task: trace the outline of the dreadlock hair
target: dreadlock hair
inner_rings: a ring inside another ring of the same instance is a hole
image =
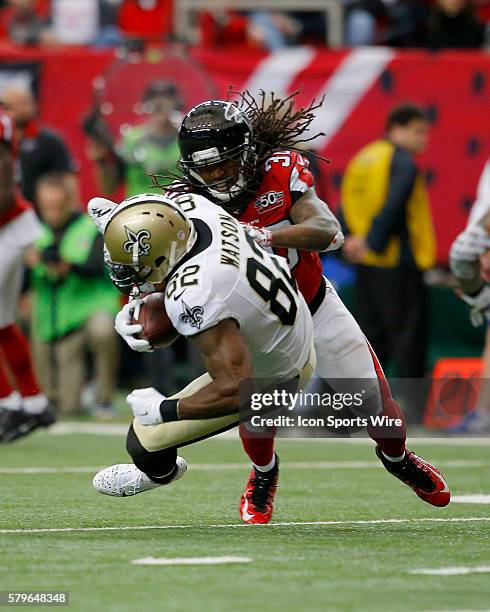
[[[251,145],[255,150],[255,160],[254,165],[246,169],[247,179],[247,186],[242,193],[233,201],[239,207],[254,195],[263,179],[264,163],[273,153],[279,150],[291,150],[301,152],[304,144],[312,141],[325,133],[320,132],[308,137],[306,135],[315,117],[315,111],[323,105],[325,96],[319,101],[313,99],[308,106],[295,109],[295,101],[300,92],[296,91],[285,98],[278,97],[274,92],[267,93],[261,89],[256,99],[247,89],[240,93],[230,86],[227,93],[227,101],[235,104],[248,116],[252,129]],[[148,175],[153,178],[152,187],[164,189],[171,194],[178,193],[199,192],[199,188],[185,177],[170,171],[163,174]],[[312,151],[313,156],[328,163],[328,159]],[[175,181],[169,186],[169,181]]]
[[[325,96],[318,102],[314,98],[309,105],[295,110],[295,99],[300,93],[299,89],[285,98],[277,97],[273,92],[267,93],[262,89],[256,99],[247,89],[243,92],[236,91],[229,86],[227,100],[232,101],[232,97],[238,97],[238,107],[248,115],[253,130],[252,143],[255,147],[257,158],[257,165],[261,166],[270,155],[279,149],[287,149],[301,152],[302,148],[300,145],[312,141],[318,137],[324,135],[324,131],[317,133],[307,138],[303,137],[308,130],[315,117],[314,111],[323,105]],[[328,162],[329,160],[317,154],[312,154],[319,159]]]

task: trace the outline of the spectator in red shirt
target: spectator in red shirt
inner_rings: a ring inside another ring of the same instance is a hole
[[[7,443],[40,427],[46,427],[54,423],[55,417],[46,397],[40,387],[33,368],[29,347],[26,338],[15,323],[17,305],[21,290],[24,252],[38,237],[41,230],[39,222],[32,208],[17,192],[14,177],[14,163],[16,152],[14,141],[14,126],[12,120],[4,113],[0,113],[0,443]]]
[[[162,40],[172,32],[173,0],[123,0],[119,10],[118,23],[120,29],[124,35],[134,38],[142,38],[146,40]]]
[[[53,38],[46,19],[48,6],[46,2],[37,0],[7,0],[7,6],[3,10],[0,16],[0,36],[9,39],[16,44],[26,45],[49,44],[53,42]]]

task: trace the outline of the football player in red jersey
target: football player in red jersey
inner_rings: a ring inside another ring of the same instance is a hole
[[[46,427],[54,423],[55,419],[46,397],[41,390],[34,372],[28,344],[26,339],[15,323],[15,314],[21,290],[24,252],[40,235],[41,226],[30,204],[23,199],[16,188],[14,177],[15,150],[14,128],[10,117],[0,110],[0,442],[6,443],[25,435],[39,427]]]
[[[307,108],[294,111],[294,96],[284,100],[271,96],[269,105],[265,103],[265,93],[258,102],[245,91],[239,104],[228,101],[212,100],[194,107],[184,118],[179,132],[180,166],[183,175],[170,188],[176,193],[189,191],[203,195],[242,221],[260,245],[286,257],[294,277],[309,306],[314,325],[318,375],[336,391],[348,390],[356,380],[368,385],[372,383],[370,400],[364,403],[373,414],[381,414],[393,420],[399,419],[400,426],[368,426],[368,433],[376,443],[376,453],[387,470],[408,485],[425,501],[436,506],[446,506],[450,499],[449,488],[438,470],[406,448],[406,431],[402,413],[391,392],[378,360],[355,320],[339,298],[332,285],[323,275],[319,253],[339,248],[343,241],[340,225],[326,203],[316,193],[308,161],[298,150],[298,145],[312,138],[301,138],[313,119],[314,102]],[[266,438],[251,437],[242,425],[240,432],[243,444],[253,466],[240,506],[241,518],[248,523],[267,523],[271,519],[278,476],[278,465],[273,436]]]

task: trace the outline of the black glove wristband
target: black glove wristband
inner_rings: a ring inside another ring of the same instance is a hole
[[[178,409],[178,399],[166,399],[161,402],[160,407],[160,412],[163,422],[171,422],[179,420]]]

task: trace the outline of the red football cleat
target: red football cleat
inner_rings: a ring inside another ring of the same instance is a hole
[[[450,499],[450,491],[447,483],[441,473],[434,466],[407,449],[405,457],[401,462],[392,462],[386,459],[377,445],[376,452],[378,457],[389,472],[413,489],[416,494],[424,501],[434,506],[441,507],[448,506]]]
[[[240,505],[240,514],[243,521],[248,524],[266,524],[270,522],[273,512],[273,503],[277,486],[279,473],[279,460],[276,454],[276,464],[274,468],[268,472],[261,472],[252,468],[244,493],[241,498]]]

